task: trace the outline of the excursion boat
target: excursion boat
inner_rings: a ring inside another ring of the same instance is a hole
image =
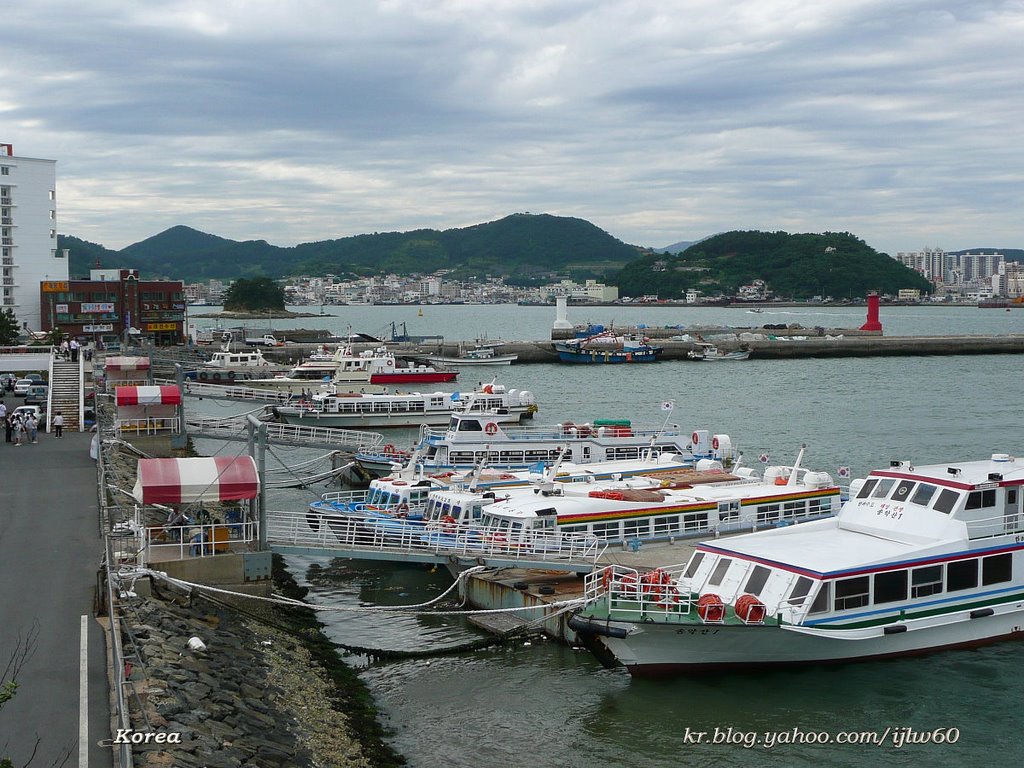
[[[633,335],[617,335],[611,331],[605,331],[584,338],[555,342],[553,346],[561,362],[592,364],[598,363],[607,364],[655,362],[663,348],[651,346],[647,339]]]
[[[506,423],[531,418],[537,409],[536,400],[529,390],[507,389],[502,385],[492,383],[477,389],[468,395],[452,392],[393,394],[363,394],[355,393],[319,394],[293,405],[275,407],[273,411],[279,420],[289,424],[360,429],[365,428],[392,428],[447,424],[452,414],[458,412],[477,415],[487,423]]]
[[[287,367],[271,362],[264,357],[261,350],[251,351],[221,351],[214,353],[209,361],[193,370],[185,373],[187,379],[208,383],[229,384],[241,380],[263,377],[270,373],[287,370]]]
[[[1024,638],[1024,525],[1021,508],[1024,467],[1007,454],[995,454],[988,460],[920,466],[902,460],[851,484],[851,496],[836,518],[700,543],[687,564],[644,573],[615,565],[589,575],[586,582],[587,605],[569,623],[599,657],[609,654],[636,676],[653,676],[731,668],[855,661],[905,656]]]
[[[748,467],[726,471],[718,461],[700,460],[696,466],[654,476],[639,475],[593,489],[574,484],[554,486],[549,493],[510,497],[483,509],[482,526],[506,533],[511,540],[539,532],[592,535],[602,541],[626,543],[723,534],[781,526],[836,515],[841,505],[841,490],[829,474],[801,468],[802,450],[794,466],[766,466],[763,476]]]
[[[690,458],[668,454],[631,460],[598,462],[582,465],[559,461],[539,471],[506,471],[484,470],[482,464],[467,473],[444,472],[433,474],[425,473],[417,461],[418,456],[415,452],[413,457],[406,465],[395,470],[393,475],[372,480],[367,490],[324,493],[321,499],[310,504],[311,512],[326,514],[404,513],[411,517],[422,516],[430,492],[436,490],[460,490],[469,488],[472,492],[506,494],[512,490],[526,488],[530,493],[534,484],[546,477],[554,484],[582,484],[591,489],[597,483],[642,475],[658,484],[661,478],[695,466]]]
[[[529,470],[540,462],[551,463],[567,450],[566,460],[575,464],[640,458],[651,451],[655,453],[668,452],[690,457],[719,459],[728,467],[739,458],[728,435],[712,435],[708,430],[696,430],[688,434],[675,427],[635,426],[627,419],[600,419],[590,423],[565,422],[560,424],[532,426],[512,426],[491,421],[477,414],[453,413],[445,429],[423,428],[417,444],[423,447],[419,460],[425,472],[470,471],[483,460],[489,468],[511,471]],[[388,445],[378,452],[357,454],[356,463],[371,476],[387,475],[397,461],[407,459],[410,454]]]
[[[370,350],[357,355],[348,346],[339,347],[333,354],[327,354],[325,350],[315,353],[307,360],[294,367],[284,375],[247,381],[245,386],[269,389],[297,394],[313,392],[326,385],[332,386],[338,391],[354,391],[361,388],[366,392],[381,392],[380,385],[372,381],[373,371],[395,369],[395,358],[384,349]]]
[[[694,361],[728,361],[745,360],[750,357],[750,350],[743,348],[727,352],[710,343],[704,342],[697,342],[693,348],[687,352],[687,358]]]

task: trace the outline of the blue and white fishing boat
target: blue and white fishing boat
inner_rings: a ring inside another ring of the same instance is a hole
[[[648,572],[613,566],[590,575],[585,585],[589,603],[569,623],[599,655],[609,654],[634,675],[651,676],[723,669],[880,659],[1024,638],[1024,518],[1021,511],[1024,465],[1004,453],[987,460],[920,466],[901,460],[852,484],[850,497],[836,518],[700,543],[687,564]]]
[[[663,350],[659,347],[650,346],[647,339],[633,335],[618,335],[612,331],[606,331],[583,338],[556,342],[552,345],[558,353],[560,361],[570,363],[599,364],[609,364],[655,362]]]

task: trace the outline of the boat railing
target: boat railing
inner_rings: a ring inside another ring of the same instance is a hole
[[[587,575],[584,584],[584,596],[588,603],[602,602],[618,616],[630,617],[635,615],[639,619],[649,616],[680,616],[690,614],[693,604],[689,590],[680,589],[679,580],[685,566],[681,565],[644,572],[622,565],[611,565]]]
[[[268,513],[268,540],[271,545],[302,547],[312,549],[374,551],[384,554],[421,553],[549,561],[594,562],[606,551],[607,545],[592,535],[567,534],[554,531],[520,531],[512,534],[505,528],[484,526],[477,523],[458,523],[435,520],[427,521],[404,518],[397,514],[329,514],[311,510],[303,512],[273,511]]]
[[[995,516],[973,519],[967,519],[963,521],[967,528],[969,538],[974,539],[1005,535],[1024,531],[1024,514],[1019,511],[1009,513],[1003,512]],[[962,511],[959,515],[965,515]]]
[[[553,440],[580,439],[605,436],[625,436],[651,439],[651,437],[661,438],[683,437],[688,440],[689,436],[680,431],[678,427],[666,430],[651,426],[603,425],[581,424],[564,425],[547,425],[502,427],[503,434],[511,440]],[[446,439],[448,433],[447,428],[428,428],[424,434],[427,439],[433,441]],[[478,432],[464,434],[471,434],[475,437],[480,437]],[[458,433],[455,442],[460,442]]]

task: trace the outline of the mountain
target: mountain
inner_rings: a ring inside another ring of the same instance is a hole
[[[694,241],[681,241],[659,248],[650,249],[655,252],[660,253],[668,253],[673,254],[680,253],[692,245]]]
[[[121,258],[118,252],[108,249],[101,245],[67,235],[58,235],[58,249],[69,249],[69,277],[76,278],[87,278],[91,269],[99,267],[112,268],[116,266],[121,266]]]
[[[924,277],[884,254],[876,251],[850,233],[794,234],[782,232],[734,231],[713,236],[696,244],[677,256],[645,255],[628,265],[611,281],[619,287],[621,296],[657,295],[661,298],[680,298],[689,287],[699,289],[705,295],[735,295],[740,287],[758,279],[764,280],[768,289],[781,298],[805,299],[818,295],[840,299],[862,297],[870,290],[894,294],[901,288],[917,288],[929,294],[933,287]]]
[[[116,252],[107,251],[102,258],[105,266],[139,267],[144,276],[158,276],[189,280],[267,276],[275,278],[301,274],[335,274],[426,273],[441,269],[455,270],[456,274],[529,275],[571,271],[595,276],[617,270],[637,257],[641,249],[624,243],[583,219],[542,214],[514,214],[496,221],[443,231],[424,229],[407,232],[373,233],[282,248],[263,241],[233,241],[179,225]],[[73,252],[85,241],[61,236],[74,243]]]

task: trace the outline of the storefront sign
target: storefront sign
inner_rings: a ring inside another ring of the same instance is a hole
[[[94,324],[92,325],[83,325],[83,333],[92,333],[109,332],[113,331],[113,324]]]
[[[177,330],[179,325],[175,323],[146,323],[146,330],[151,331],[160,331]]]
[[[51,293],[58,292],[64,292],[68,291],[68,281],[43,281],[41,284],[41,288],[43,292]]]
[[[86,313],[97,313],[114,312],[114,303],[82,303],[80,311]]]
[[[68,313],[68,304],[55,304],[55,311],[58,313]]]

